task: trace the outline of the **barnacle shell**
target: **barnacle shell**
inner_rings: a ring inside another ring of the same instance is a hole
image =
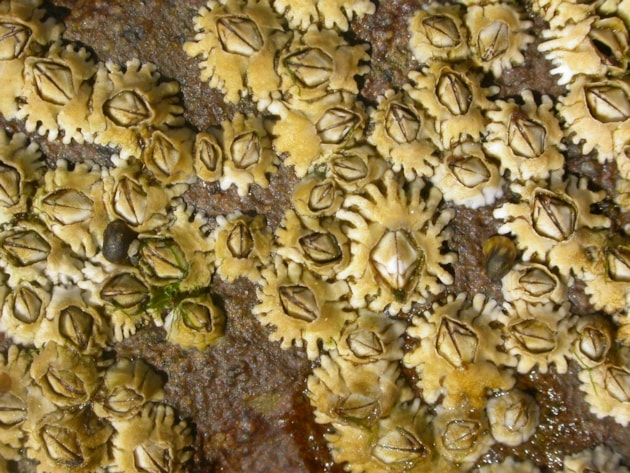
[[[210,133],[196,133],[193,151],[193,161],[194,171],[198,178],[209,182],[213,182],[219,179],[222,175],[224,158],[223,149],[216,136]]]
[[[76,45],[56,42],[50,48],[44,57],[28,57],[25,63],[23,95],[23,101],[17,114],[17,118],[26,119],[25,126],[30,133],[36,131],[41,135],[45,135],[53,142],[61,132],[64,144],[74,140],[81,142],[86,138],[91,141],[87,124],[90,111],[89,102],[92,92],[91,81],[97,70],[95,62],[87,50]]]
[[[184,348],[196,348],[200,350],[204,350],[215,343],[223,334],[225,326],[225,315],[222,309],[214,304],[209,294],[204,296],[185,298],[165,317],[164,326],[167,332],[167,339],[171,342],[175,343]]]
[[[600,445],[591,450],[585,450],[572,455],[566,456],[563,461],[564,464],[563,473],[586,473],[590,471],[596,471],[600,473],[627,473],[629,469],[621,465],[622,459],[621,455],[611,450],[603,445]]]
[[[210,87],[217,88],[226,93],[226,100],[235,103],[243,96],[250,94],[255,101],[263,99],[268,100],[271,94],[279,89],[280,81],[274,62],[278,53],[286,44],[290,36],[284,29],[282,18],[274,12],[268,0],[256,1],[210,0],[206,7],[201,7],[194,21],[197,34],[194,42],[184,43],[184,51],[191,57],[201,56],[202,61],[199,65],[201,72],[201,80],[209,82]]]
[[[577,335],[574,343],[573,354],[582,368],[589,369],[600,365],[606,361],[614,342],[613,330],[610,321],[602,316],[583,316],[578,319],[575,327],[575,331]]]
[[[521,93],[523,104],[519,106],[512,100],[495,102],[498,110],[488,111],[487,115],[491,121],[487,128],[488,134],[484,146],[488,153],[499,161],[502,173],[509,171],[511,180],[545,179],[549,177],[550,172],[562,169],[564,164],[564,157],[561,152],[564,148],[561,142],[563,135],[558,122],[553,113],[553,102],[547,95],[542,95],[540,105],[537,104],[531,91],[527,90]]]
[[[501,351],[503,330],[499,327],[507,325],[508,319],[496,302],[492,300],[486,301],[483,294],[478,294],[469,301],[466,294],[462,293],[456,298],[449,296],[445,304],[434,304],[432,310],[413,318],[413,326],[407,329],[407,334],[419,339],[419,345],[406,353],[403,362],[405,366],[416,370],[419,376],[418,387],[422,388],[423,397],[429,404],[434,404],[442,394],[446,397],[441,401],[445,407],[455,407],[466,401],[472,408],[481,409],[485,404],[487,391],[511,389],[515,381],[509,370],[498,367],[514,365],[515,361],[513,357]]]
[[[547,266],[542,264],[531,262],[526,263],[517,263],[502,279],[502,294],[506,301],[512,302],[516,300],[521,300],[531,303],[539,303],[552,302],[556,304],[561,304],[567,301],[568,291],[568,286],[573,280],[552,270]]]
[[[344,198],[344,193],[340,188],[335,179],[326,178],[317,173],[313,173],[308,175],[304,178],[295,186],[292,198],[293,205],[298,215],[302,217],[321,217],[334,215],[341,206]]]
[[[302,0],[298,1],[280,0],[275,0],[272,5],[276,11],[286,17],[290,27],[292,28],[305,30],[308,26],[314,23],[323,22],[325,28],[330,29],[336,27],[343,31],[347,31],[349,26],[349,22],[354,16],[361,18],[367,14],[373,14],[375,11],[375,5],[369,0]]]
[[[522,461],[515,461],[512,456],[506,458],[503,462],[480,466],[478,469],[473,470],[474,473],[540,473],[539,468],[535,466],[530,460]]]
[[[512,446],[517,446],[526,441],[533,435],[537,428],[539,423],[539,407],[535,400],[527,394],[517,389],[513,389],[490,399],[487,404],[486,409],[492,435],[497,442]]]
[[[193,167],[193,141],[195,137],[194,133],[190,128],[182,127],[164,131],[156,130],[148,138],[146,146],[143,150],[141,158],[148,170],[161,182],[167,185],[189,183],[194,180]],[[181,193],[185,190],[182,186]]]
[[[37,333],[40,329],[45,316],[45,312],[51,296],[50,291],[46,286],[42,287],[38,282],[21,281],[17,286],[13,287],[4,302],[0,319],[0,329],[16,342],[25,345],[34,345]]]
[[[357,314],[350,311],[344,299],[348,294],[348,286],[345,281],[327,282],[312,272],[293,262],[284,263],[277,257],[272,267],[262,271],[262,287],[257,290],[260,303],[252,310],[263,325],[269,325],[276,328],[268,337],[273,341],[280,341],[282,349],[288,349],[294,344],[299,347],[306,345],[307,356],[312,360],[319,356],[318,340],[322,341],[325,347],[335,341],[346,321],[353,319]]]
[[[31,384],[29,373],[29,367],[32,357],[25,351],[21,351],[16,345],[12,345],[5,355],[0,355],[0,458],[11,460],[18,460],[24,443],[24,433],[22,427],[28,415],[27,405],[28,391]]]
[[[441,165],[437,166],[434,174],[430,179],[433,185],[442,192],[444,200],[471,208],[476,208],[494,203],[496,199],[502,197],[503,193],[501,176],[495,162],[490,160],[479,143],[466,140],[442,151]]]
[[[412,302],[425,300],[429,294],[440,293],[441,283],[450,284],[453,278],[442,266],[455,260],[455,254],[441,252],[440,247],[444,237],[442,231],[452,216],[452,212],[444,211],[436,219],[434,212],[441,198],[440,192],[432,188],[424,199],[419,196],[425,185],[420,179],[413,182],[405,188],[392,172],[388,170],[381,185],[370,184],[365,187],[362,193],[350,195],[345,199],[344,208],[337,211],[337,217],[350,225],[346,233],[351,241],[351,258],[349,266],[338,274],[339,279],[348,279],[352,292],[352,305],[358,308],[366,306],[378,312],[388,307],[391,313],[409,310]]]
[[[372,147],[363,144],[363,146],[351,147],[344,149],[338,151],[325,158],[326,168],[326,176],[332,178],[345,191],[349,193],[359,191],[367,184],[381,179],[388,168],[387,163],[376,153]]]
[[[271,261],[272,234],[264,216],[260,215],[253,217],[246,216],[239,212],[228,215],[217,217],[217,226],[213,235],[215,242],[214,252],[216,260],[217,274],[227,281],[233,281],[239,277],[246,277],[253,281],[260,280],[260,270]]]
[[[599,418],[610,416],[619,424],[626,426],[630,423],[630,371],[627,367],[613,364],[603,364],[590,369],[586,369],[579,372],[578,377],[581,382],[580,388],[585,394],[585,399],[593,413]]]
[[[191,445],[192,441],[192,434],[190,428],[185,421],[177,421],[173,408],[160,404],[149,403],[144,406],[140,414],[127,420],[115,420],[114,425],[117,432],[113,438],[115,470],[131,473],[158,473],[162,472],[181,473],[188,471],[187,463],[192,457]]]

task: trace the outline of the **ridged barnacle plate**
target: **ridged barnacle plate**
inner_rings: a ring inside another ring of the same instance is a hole
[[[324,171],[326,176],[334,180],[341,189],[348,193],[352,193],[360,191],[365,185],[380,180],[389,167],[388,163],[369,145],[363,145],[344,148],[326,157],[321,161],[316,161],[314,169]]]
[[[342,1],[334,0],[306,0],[298,2],[294,2],[287,0],[275,0],[273,5],[277,12],[286,17],[291,28],[300,29],[304,30],[310,25],[314,23],[323,23],[326,29],[332,29],[335,27],[343,31],[347,31],[349,26],[349,22],[354,16],[361,18],[367,14],[373,14],[375,11],[375,5],[369,0],[346,0]]]
[[[591,315],[589,316],[580,316],[577,321],[575,327],[576,336],[573,348],[573,355],[582,369],[590,369],[600,365],[608,360],[614,346],[615,341],[621,341],[619,334],[624,330],[622,329],[615,331],[610,320],[606,317],[601,315]]]

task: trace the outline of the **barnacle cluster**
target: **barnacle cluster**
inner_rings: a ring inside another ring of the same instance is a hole
[[[0,114],[53,141],[99,144],[113,149],[107,164],[48,157],[50,166],[25,134],[0,132],[0,329],[14,344],[0,360],[0,461],[35,460],[38,472],[185,472],[190,468],[192,428],[164,400],[164,379],[145,361],[114,357],[108,351],[146,325],[164,326],[167,340],[186,349],[206,350],[219,340],[229,319],[211,288],[216,277],[230,284],[242,276],[257,284],[258,302],[251,312],[283,349],[302,347],[313,367],[307,384],[316,422],[328,425],[326,437],[334,461],[355,473],[442,471],[539,471],[528,459],[508,457],[492,466],[486,454],[496,443],[513,448],[531,441],[542,421],[536,393],[521,388],[517,380],[534,372],[564,374],[574,365],[591,412],[627,426],[630,421],[630,366],[629,361],[630,241],[613,217],[627,211],[630,161],[630,84],[627,79],[629,17],[626,4],[617,1],[531,0],[530,16],[515,2],[471,0],[420,5],[409,19],[408,48],[417,62],[406,82],[366,104],[357,79],[370,73],[368,44],[354,44],[344,32],[377,7],[369,0],[210,0],[194,18],[195,37],[182,46],[187,55],[201,58],[199,76],[233,105],[248,101],[256,106],[201,131],[186,122],[178,82],[163,79],[154,65],[133,60],[124,64],[102,63],[83,45],[63,39],[63,26],[47,16],[40,0],[0,0]],[[270,228],[264,215],[239,211],[209,218],[184,202],[191,183],[214,183],[244,199],[255,186],[267,187],[280,166],[291,167],[299,180],[276,228]],[[501,289],[494,295],[461,291],[458,250],[453,234],[456,214],[484,208],[498,234],[479,244],[479,265]],[[492,82],[526,61],[523,52],[534,43],[533,14],[545,21],[539,49],[553,64],[566,93],[556,98],[526,90],[514,97],[501,96]],[[617,187],[603,190],[566,165],[571,140],[598,165],[616,165]],[[624,471],[618,455],[603,446],[564,458],[564,471]],[[592,313],[576,313],[569,292],[580,283]]]

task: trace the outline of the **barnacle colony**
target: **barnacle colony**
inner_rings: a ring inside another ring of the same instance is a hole
[[[246,278],[256,284],[257,304],[247,308],[283,350],[302,346],[313,369],[305,384],[316,422],[328,425],[325,437],[333,460],[351,472],[471,471],[538,471],[522,453],[544,445],[543,431],[550,426],[546,394],[523,386],[528,376],[576,374],[593,415],[630,423],[630,379],[627,346],[630,244],[615,218],[624,215],[628,151],[627,16],[617,3],[531,2],[548,23],[540,47],[568,87],[561,98],[526,91],[515,97],[498,96],[500,79],[526,60],[523,53],[533,41],[532,20],[515,3],[467,1],[419,6],[409,15],[409,51],[419,63],[406,84],[393,82],[367,105],[361,78],[371,75],[369,47],[341,34],[378,10],[369,0],[328,1],[211,0],[193,19],[197,34],[182,46],[190,57],[200,57],[201,78],[241,111],[200,131],[186,123],[178,82],[161,78],[156,66],[135,60],[103,63],[84,45],[66,40],[61,26],[34,0],[1,0],[0,9],[1,113],[32,135],[1,131],[0,141],[0,330],[13,344],[0,361],[0,467],[16,468],[31,459],[37,472],[190,472],[193,431],[165,400],[164,379],[143,359],[112,358],[110,350],[148,325],[163,327],[166,340],[185,349],[212,350],[232,320],[213,287]],[[281,168],[291,167],[299,180],[275,224],[265,215],[238,205],[261,188],[268,188]],[[38,152],[35,133],[60,146],[86,142],[108,146],[114,154],[101,165],[82,158],[70,161]],[[192,207],[187,191],[192,183],[231,192],[237,210],[206,217]],[[620,455],[600,446],[590,452],[563,451],[564,469],[622,469]],[[460,216],[486,215],[487,243],[462,240]],[[618,187],[598,189],[588,178],[595,163],[619,167]],[[470,279],[487,277],[496,285],[493,296],[478,293]],[[580,158],[593,166],[582,172],[568,143],[584,141]],[[574,53],[589,59],[589,69],[579,70]],[[576,53],[563,41],[568,38],[582,45]],[[579,301],[580,286],[589,304]]]

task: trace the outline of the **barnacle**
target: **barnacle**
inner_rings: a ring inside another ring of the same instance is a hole
[[[417,11],[410,20],[408,28],[410,33],[409,47],[415,58],[421,63],[428,63],[433,60],[456,61],[467,59],[470,53],[468,45],[468,29],[463,21],[464,9],[461,5],[453,5],[445,4],[433,5],[429,4]]]
[[[577,335],[574,343],[573,354],[582,368],[589,369],[600,365],[606,361],[613,344],[614,337],[611,322],[604,317],[596,316],[583,316],[578,319],[575,326],[575,331]]]
[[[512,446],[516,446],[528,440],[534,433],[538,427],[540,410],[535,400],[527,394],[517,389],[513,389],[507,392],[503,393],[490,399],[487,404],[486,410],[493,438],[498,442]]]
[[[546,373],[552,363],[558,373],[565,373],[568,367],[567,362],[573,343],[572,334],[568,331],[575,323],[574,319],[569,317],[568,303],[558,306],[552,303],[538,304],[529,304],[524,301],[517,300],[510,304],[506,304],[510,320],[509,324],[506,328],[507,337],[505,341],[505,348],[508,353],[519,358],[516,367],[519,373],[526,373],[530,371],[537,365],[540,372]]]
[[[26,119],[25,126],[30,133],[36,131],[41,135],[46,135],[51,142],[61,133],[61,139],[65,144],[72,140],[83,142],[86,137],[90,141],[93,136],[84,137],[83,133],[90,133],[87,126],[92,90],[91,81],[96,73],[97,67],[87,50],[76,45],[56,42],[49,49],[44,57],[28,57],[25,62],[23,98],[16,118]]]
[[[492,103],[486,98],[495,92],[494,88],[482,89],[480,74],[473,70],[468,62],[452,65],[440,62],[435,62],[430,65],[424,67],[421,72],[413,71],[408,75],[414,85],[406,85],[405,90],[413,100],[426,108],[428,114],[435,119],[435,130],[440,134],[442,145],[446,149],[466,135],[475,140],[479,140],[487,124],[482,112],[492,109]]]
[[[193,168],[193,142],[196,136],[191,129],[183,127],[162,131],[158,130],[151,133],[146,145],[142,152],[141,158],[144,164],[154,177],[166,185],[191,183],[194,179]],[[182,192],[186,189],[182,186]]]
[[[199,179],[209,182],[213,182],[219,179],[222,175],[224,158],[223,149],[216,136],[211,133],[200,132],[195,134],[195,141],[193,147],[193,165],[194,171]]]
[[[112,441],[113,445],[114,470],[132,473],[183,473],[188,471],[188,463],[192,456],[192,431],[185,421],[178,420],[172,407],[163,404],[147,403],[139,414],[129,419],[113,421],[117,432]]]
[[[376,153],[372,147],[364,145],[340,150],[326,157],[326,166],[325,168],[326,176],[332,178],[338,184],[340,188],[349,193],[360,191],[366,184],[377,181],[382,178],[388,167],[387,163]]]
[[[435,172],[430,179],[433,185],[442,192],[444,200],[455,204],[473,208],[491,204],[503,195],[502,179],[495,161],[490,160],[479,143],[466,140],[456,144],[452,147],[441,152],[441,164],[435,168]]]
[[[253,312],[263,325],[271,325],[275,330],[268,337],[273,341],[280,341],[282,349],[288,349],[294,344],[299,347],[305,346],[309,359],[316,359],[319,355],[318,341],[322,341],[325,347],[334,342],[346,322],[357,315],[348,309],[348,304],[343,299],[348,296],[348,286],[345,281],[327,282],[312,272],[293,262],[284,263],[277,257],[273,266],[262,271],[262,287],[257,291],[260,302],[254,307]]]
[[[16,286],[12,288],[4,301],[2,309],[2,317],[0,317],[0,329],[16,342],[25,345],[33,345],[44,320],[46,309],[51,298],[50,287],[42,286],[34,281],[27,281],[23,280]]]
[[[503,462],[480,466],[478,469],[473,470],[474,473],[540,473],[540,469],[535,466],[531,461],[515,461],[513,457],[509,456]]]
[[[590,1],[585,2],[578,0],[533,0],[531,3],[532,10],[549,23],[550,29],[557,29],[563,27],[569,23],[578,23],[595,14],[597,10],[604,2],[600,0]]]
[[[214,303],[209,295],[201,295],[203,296],[184,298],[166,317],[164,323],[168,340],[184,348],[196,348],[200,350],[204,350],[215,343],[223,334],[225,326],[225,315],[223,310]]]
[[[231,282],[240,277],[246,277],[253,281],[259,280],[261,269],[271,262],[272,233],[267,225],[265,217],[259,214],[253,217],[247,216],[239,212],[225,216],[217,216],[217,225],[213,235],[215,242],[214,252],[216,260],[217,274],[224,279]]]
[[[559,305],[567,301],[568,293],[568,286],[572,280],[567,276],[552,270],[547,266],[543,264],[532,262],[518,263],[502,278],[502,294],[506,301],[510,302],[521,300],[530,303],[543,303],[552,302]]]
[[[337,212],[337,217],[348,224],[347,236],[351,241],[351,258],[349,266],[338,274],[339,279],[348,279],[352,293],[352,305],[358,308],[366,306],[372,310],[381,311],[386,308],[392,313],[409,310],[413,302],[425,300],[429,295],[439,293],[443,284],[450,284],[453,276],[442,266],[455,261],[455,254],[441,252],[440,247],[445,237],[442,231],[453,215],[447,210],[435,216],[435,210],[442,196],[435,188],[430,189],[427,197],[421,198],[421,193],[425,185],[423,181],[416,180],[406,186],[389,170],[379,185],[373,184],[366,185],[361,193],[347,196],[343,208]]]
[[[630,470],[622,465],[622,458],[620,454],[613,451],[603,445],[600,445],[591,450],[585,450],[565,457],[563,461],[564,464],[563,473],[586,473],[590,471],[596,471],[602,473],[626,473]]]
[[[27,417],[28,393],[31,382],[29,374],[29,367],[32,357],[26,352],[13,344],[5,355],[0,355],[0,458],[11,460],[16,460],[20,458],[20,451],[23,447],[25,434],[22,427]]]
[[[136,60],[126,62],[124,68],[112,63],[100,64],[96,74],[92,99],[92,113],[88,114],[89,132],[95,136],[95,143],[118,148],[121,158],[126,159],[131,156],[140,157],[142,149],[150,138],[152,129],[162,130],[183,125],[183,108],[180,104],[178,83],[173,81],[160,82],[160,76],[154,65]]]
[[[502,174],[509,170],[511,179],[521,181],[532,179],[537,180],[549,178],[550,172],[562,169],[564,165],[563,146],[561,142],[563,134],[558,122],[552,111],[553,103],[550,97],[542,95],[540,106],[536,104],[532,91],[527,90],[520,93],[524,104],[518,105],[514,100],[504,101],[495,101],[498,110],[486,112],[491,121],[487,128],[487,136],[484,142],[484,147],[488,153],[499,161]]]
[[[274,12],[268,0],[255,1],[219,0],[210,0],[206,7],[201,8],[194,20],[196,32],[195,41],[184,43],[184,51],[191,57],[202,56],[202,61],[199,65],[201,72],[201,80],[209,82],[210,87],[217,88],[226,93],[226,100],[235,103],[243,96],[250,94],[255,101],[268,100],[272,93],[280,88],[280,79],[274,63],[280,50],[287,44],[291,34],[285,32],[282,18]]]
[[[627,79],[617,79],[613,78],[601,80],[589,78],[583,75],[578,75],[569,85],[569,93],[561,98],[558,107],[558,112],[566,123],[566,131],[576,144],[582,143],[582,153],[587,154],[596,149],[598,159],[601,163],[615,159],[615,149],[626,145],[627,136],[630,131],[630,84]]]
[[[310,25],[314,23],[322,22],[327,29],[331,29],[335,27],[343,31],[347,31],[349,26],[348,20],[352,20],[353,16],[360,18],[367,14],[373,14],[375,11],[375,5],[369,0],[301,0],[297,2],[286,0],[276,0],[272,3],[276,11],[286,17],[290,27],[292,28],[305,30]]]
[[[413,326],[407,329],[407,334],[419,340],[419,344],[405,354],[403,361],[405,366],[416,370],[419,376],[418,387],[422,388],[423,398],[432,405],[443,395],[442,406],[455,407],[465,402],[475,409],[481,409],[485,405],[487,392],[510,389],[515,382],[509,370],[498,368],[515,364],[514,357],[501,352],[503,330],[495,325],[505,326],[509,320],[494,300],[486,300],[483,294],[478,294],[469,301],[466,294],[462,293],[456,298],[449,296],[445,304],[434,304],[432,310],[425,312],[424,316],[413,317]]]
[[[342,204],[345,193],[341,190],[335,179],[327,178],[316,172],[308,175],[301,180],[295,187],[293,192],[292,201],[295,210],[300,217],[322,217],[331,216],[335,214]]]
[[[416,106],[410,98],[404,93],[396,93],[392,90],[387,90],[384,95],[378,98],[378,108],[371,113],[371,119],[374,124],[372,131],[368,138],[371,143],[375,145],[380,154],[391,163],[394,171],[398,172],[402,170],[408,180],[412,180],[415,176],[433,176],[433,170],[439,163],[439,158],[435,156],[436,146],[439,142],[433,121],[422,108]]]
[[[630,372],[626,366],[613,364],[603,364],[590,369],[584,369],[577,374],[581,383],[580,388],[585,394],[585,399],[593,413],[599,418],[610,416],[619,424],[626,426],[630,423]]]

